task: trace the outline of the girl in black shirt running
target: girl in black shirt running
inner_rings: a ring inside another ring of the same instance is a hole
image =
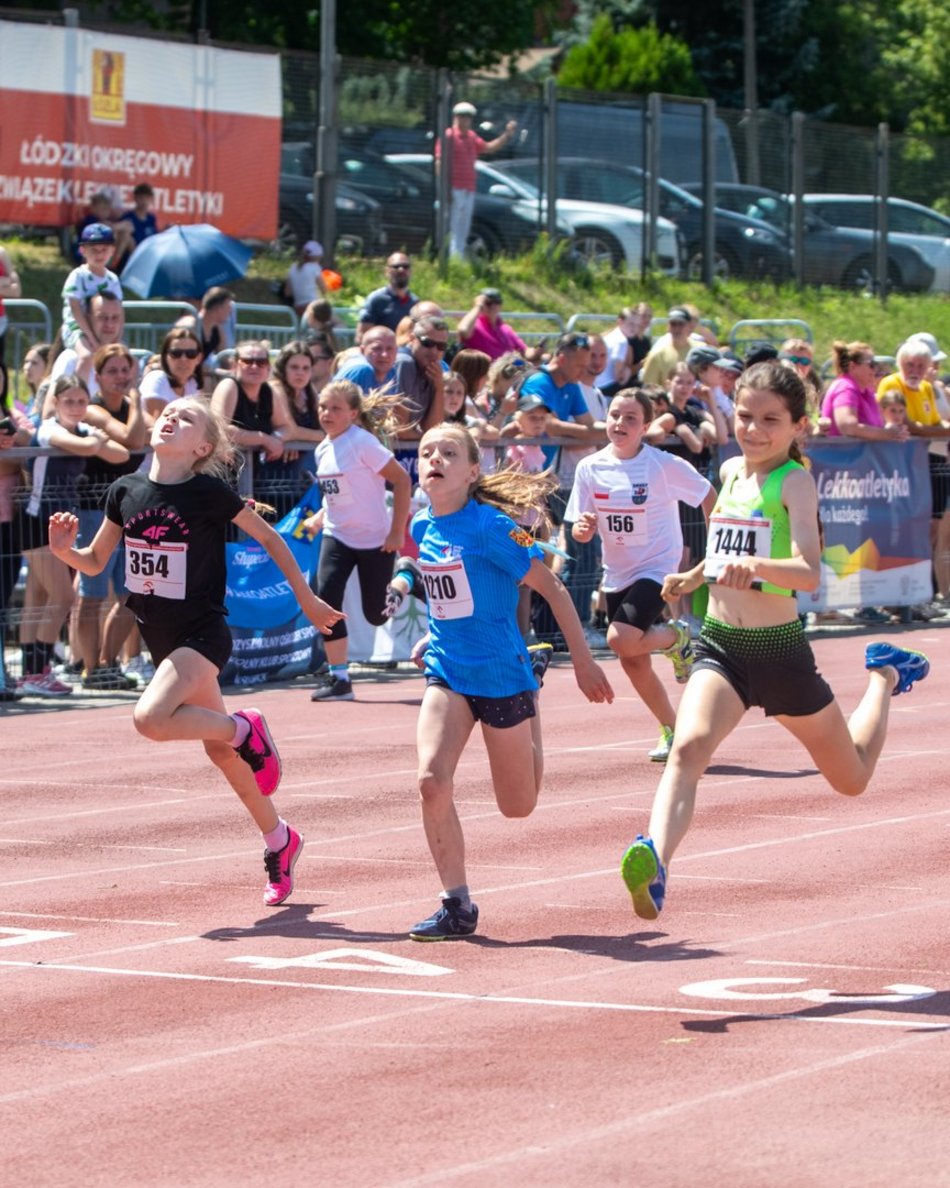
[[[94,575],[102,571],[120,540],[125,541],[127,597],[156,665],[156,673],[135,707],[134,722],[140,733],[153,740],[198,739],[247,808],[264,836],[267,879],[263,901],[271,907],[283,902],[293,890],[293,869],[303,845],[303,837],[280,818],[270,798],[280,780],[280,761],[274,741],[260,711],[248,708],[227,714],[217,679],[230,654],[231,638],[225,619],[225,538],[230,522],[260,543],[282,571],[308,619],[325,634],[344,616],[314,596],[282,538],[223,481],[234,452],[224,423],[201,397],[188,397],[166,404],[151,433],[153,456],[148,476],[139,472],[119,478],[108,490],[105,519],[89,547],[75,548],[78,518],[67,511],[54,513],[49,520],[50,548],[56,556],[82,573]]]

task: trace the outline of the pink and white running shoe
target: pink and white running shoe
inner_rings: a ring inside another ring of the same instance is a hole
[[[243,718],[248,723],[250,728],[244,742],[236,748],[237,754],[252,768],[260,793],[265,796],[270,796],[277,790],[281,776],[281,764],[278,752],[265,720],[259,710],[251,708],[235,712],[234,716]]]
[[[50,666],[46,666],[42,673],[26,675],[17,682],[17,690],[23,695],[45,697],[61,697],[73,694],[73,687],[57,679],[52,673]]]
[[[276,906],[284,902],[292,893],[294,884],[293,875],[294,867],[304,845],[304,839],[296,830],[288,826],[289,840],[281,851],[265,851],[264,862],[268,880],[262,897],[266,906]]]

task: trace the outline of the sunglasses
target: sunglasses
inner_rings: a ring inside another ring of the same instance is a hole
[[[167,353],[170,358],[178,359],[185,358],[192,360],[197,359],[202,352],[197,348],[171,348]]]
[[[585,350],[590,348],[590,340],[587,334],[575,334],[561,344],[563,348],[568,350],[579,349]]]
[[[444,353],[448,348],[448,342],[439,342],[428,337],[422,336],[417,336],[417,340],[423,348],[437,349],[440,353]]]
[[[519,371],[526,367],[526,361],[522,359],[515,359],[510,362],[503,368],[502,373],[503,377],[507,378],[511,378]]]
[[[411,264],[400,264],[390,264],[389,267],[394,270],[411,270]]]
[[[812,366],[812,359],[805,356],[789,354],[781,354],[780,358],[801,366]]]
[[[238,356],[238,361],[248,366],[264,366],[268,365],[270,361],[268,356],[265,355],[261,356],[256,356],[246,357]]]

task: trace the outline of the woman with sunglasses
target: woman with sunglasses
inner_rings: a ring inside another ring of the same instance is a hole
[[[280,505],[288,503],[285,481],[288,477],[284,462],[285,440],[292,439],[295,426],[285,402],[276,396],[270,382],[270,360],[267,343],[259,340],[243,340],[236,345],[234,359],[234,375],[223,378],[216,386],[211,397],[212,408],[231,426],[231,440],[241,449],[255,453],[253,490],[255,497],[274,505],[280,511]]]
[[[176,327],[169,331],[162,342],[158,367],[154,367],[143,376],[139,390],[143,409],[149,421],[157,417],[166,404],[174,399],[197,394],[202,391],[204,380],[202,370],[202,352],[200,343],[192,331],[184,327]]]

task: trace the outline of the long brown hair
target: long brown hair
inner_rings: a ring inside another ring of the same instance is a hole
[[[537,517],[539,526],[550,532],[551,522],[547,507],[548,496],[559,488],[559,480],[552,469],[539,472],[528,472],[512,470],[502,470],[489,474],[479,473],[469,492],[469,496],[477,502],[495,507],[516,521]],[[427,432],[448,433],[456,437],[462,445],[471,464],[480,465],[480,448],[470,431],[462,424],[446,422]]]

